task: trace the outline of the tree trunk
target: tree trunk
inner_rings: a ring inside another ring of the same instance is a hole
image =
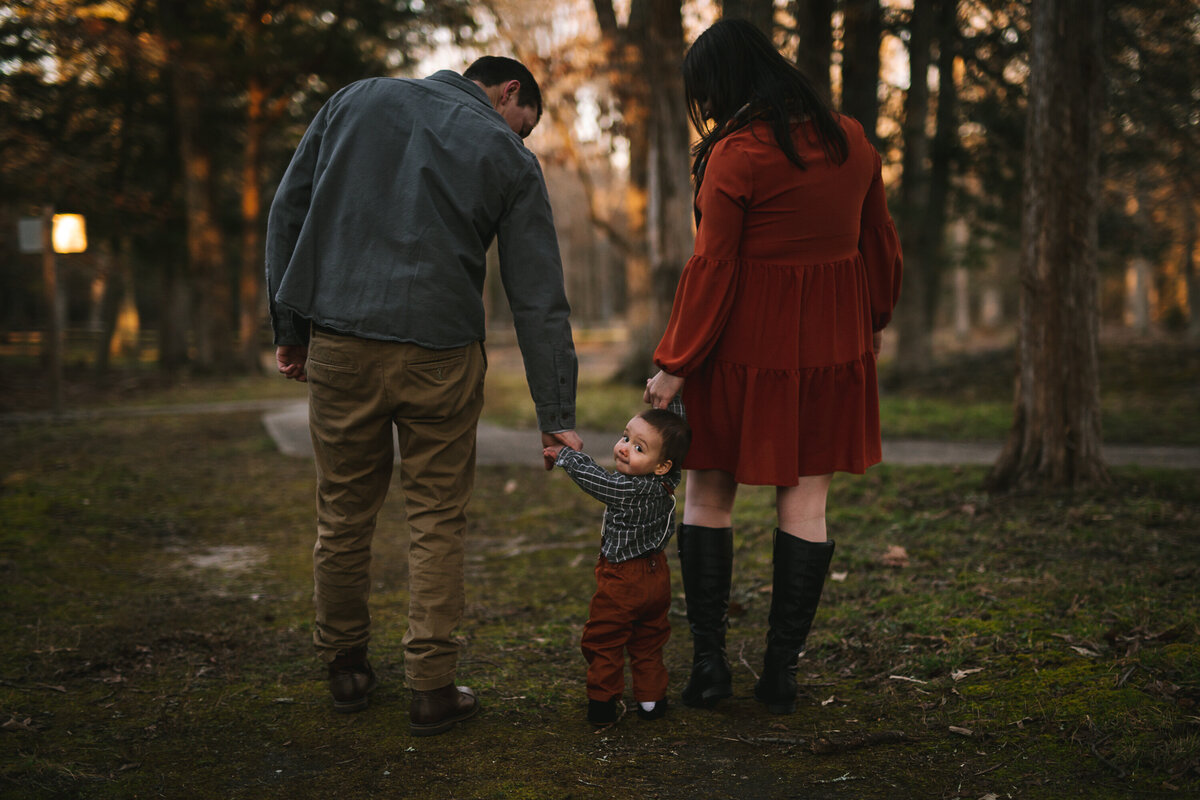
[[[930,166],[930,140],[927,130],[930,97],[928,79],[937,0],[915,0],[910,23],[910,37],[908,43],[910,82],[904,106],[902,177],[898,218],[901,239],[904,248],[906,300],[896,308],[893,325],[898,339],[895,368],[897,375],[908,375],[928,367],[932,359],[932,306],[936,301],[939,273],[935,262],[937,242],[927,239],[933,228],[924,219],[931,212],[932,190]]]
[[[774,5],[772,0],[722,0],[722,16],[726,18],[740,18],[752,22],[770,38],[774,36]]]
[[[1186,280],[1188,304],[1188,317],[1187,338],[1193,342],[1200,341],[1200,277],[1197,273],[1195,250],[1197,246],[1197,216],[1194,196],[1189,192],[1180,198],[1184,217],[1183,273]]]
[[[793,0],[793,14],[796,21],[799,42],[796,61],[799,68],[811,80],[822,97],[828,100],[832,98],[830,68],[832,57],[832,16],[834,8],[834,0]]]
[[[243,369],[251,373],[261,372],[259,333],[260,324],[266,314],[261,289],[263,282],[263,249],[261,233],[261,151],[265,128],[263,113],[266,96],[261,80],[256,76],[251,76],[247,93],[247,105],[241,188],[242,247],[239,283],[239,361]]]
[[[190,75],[176,83],[176,99],[180,123],[180,153],[184,177],[184,195],[186,210],[186,236],[189,270],[196,279],[199,291],[195,324],[197,361],[202,367],[220,372],[227,371],[231,365],[233,348],[232,296],[229,274],[222,256],[221,233],[216,221],[213,199],[215,177],[212,153],[202,132],[198,77]],[[187,68],[178,64],[174,75],[182,77]]]
[[[689,186],[687,120],[680,77],[684,46],[680,0],[634,0],[626,28],[618,27],[611,0],[594,0],[598,21],[616,73],[614,80],[630,150],[630,174],[626,204],[630,233],[630,247],[626,267],[627,312],[625,321],[630,333],[630,348],[618,375],[625,380],[643,382],[652,366],[650,357],[664,329],[679,273],[691,249],[691,191]]]
[[[189,341],[193,303],[186,267],[186,254],[173,247],[171,252],[158,271],[160,276],[159,295],[162,305],[158,315],[158,345],[160,366],[170,374],[184,369],[191,360]]]
[[[1014,421],[1007,443],[987,480],[991,489],[1051,490],[1108,483],[1101,450],[1098,354],[1098,282],[1096,256],[1099,185],[1100,118],[1104,111],[1102,36],[1104,9],[1100,0],[1037,0],[1033,3],[1028,115],[1026,131],[1020,272],[1022,285]]]
[[[649,328],[644,337],[653,350],[665,329],[682,269],[693,249],[693,196],[690,179],[689,156],[689,130],[681,70],[684,42],[680,3],[655,0],[645,50],[651,94],[651,105],[647,178],[647,236],[653,301]],[[653,369],[652,361],[646,361],[645,369]]]
[[[882,31],[879,0],[844,0],[844,12],[843,55],[841,64],[842,84],[841,110],[861,123],[872,144],[878,146],[876,127],[878,119],[878,86],[880,66],[880,46]]]
[[[102,289],[97,299],[96,330],[98,334],[94,355],[95,371],[100,374],[106,373],[110,365],[110,344],[116,328],[120,307],[120,299],[124,292],[117,259],[112,242],[106,240],[96,245],[100,255],[98,259],[98,277],[102,282]]]
[[[121,291],[116,318],[108,348],[110,358],[137,358],[140,354],[140,318],[137,306],[133,265],[133,247],[130,235],[122,235],[116,242],[116,269]]]
[[[880,39],[883,34],[883,24],[880,15],[880,0],[845,0],[841,56],[841,110],[863,124],[863,129],[873,145],[879,146],[875,129],[880,119],[880,99],[877,94],[880,83]]]
[[[205,369],[226,373],[232,368],[234,332],[232,278],[223,255],[222,237],[215,210],[216,176],[210,132],[206,127],[204,99],[209,94],[211,78],[205,61],[189,38],[196,36],[189,13],[194,10],[181,0],[173,0],[160,8],[172,61],[170,68],[171,87],[178,130],[178,148],[183,179],[188,269],[196,290],[195,327],[196,360]]]

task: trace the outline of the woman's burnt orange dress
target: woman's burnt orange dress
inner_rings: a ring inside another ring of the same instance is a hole
[[[794,139],[807,167],[803,171],[786,160],[768,124],[758,121],[727,136],[713,147],[696,201],[699,215],[695,251],[683,271],[668,326],[655,354],[655,363],[668,373],[685,377],[683,396],[694,438],[684,465],[687,469],[727,471],[740,484],[794,486],[800,477],[841,471],[860,473],[881,460],[877,378],[871,335],[888,324],[899,293],[902,265],[898,236],[886,206],[880,158],[856,121],[844,116],[839,121],[848,138],[849,158],[835,166],[798,125]]]

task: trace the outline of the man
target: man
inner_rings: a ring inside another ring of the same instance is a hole
[[[362,711],[376,680],[367,658],[370,545],[377,515],[391,481],[394,425],[401,453],[400,476],[411,534],[409,622],[404,641],[407,684],[411,687],[410,728],[415,735],[439,734],[477,713],[479,703],[469,689],[455,685],[458,647],[452,635],[462,616],[465,510],[474,482],[475,440],[485,374],[483,289],[487,248],[498,235],[501,274],[512,312],[544,446],[562,444],[579,449],[574,410],[577,369],[559,253],[545,185],[537,159],[523,144],[542,114],[540,90],[527,68],[510,58],[482,57],[462,75],[444,70],[422,80],[367,79],[336,92],[311,123],[278,187],[269,216],[265,262],[279,373],[309,384],[311,434],[316,458],[318,538],[314,552],[316,623],[313,641],[328,667],[335,711]]]

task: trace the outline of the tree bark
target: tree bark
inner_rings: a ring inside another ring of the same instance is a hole
[[[902,178],[898,214],[899,230],[904,249],[906,300],[897,307],[893,322],[897,340],[895,370],[898,375],[909,375],[928,367],[932,360],[932,306],[936,302],[937,282],[940,274],[936,264],[937,242],[928,238],[933,231],[924,218],[932,211],[932,189],[930,159],[930,137],[927,130],[930,99],[928,72],[935,28],[936,0],[915,0],[910,21],[910,37],[908,43],[910,82],[904,105]]]
[[[233,361],[233,314],[231,278],[222,254],[222,235],[216,219],[214,201],[214,165],[210,145],[202,133],[203,118],[200,99],[200,76],[184,63],[175,67],[175,98],[180,124],[180,155],[183,169],[186,216],[186,237],[189,271],[195,277],[199,291],[195,324],[197,363],[204,368],[220,372],[229,372]]]
[[[1182,271],[1186,280],[1188,304],[1188,317],[1187,338],[1192,341],[1200,341],[1200,276],[1197,272],[1195,253],[1197,245],[1197,216],[1194,197],[1190,191],[1180,197],[1184,222],[1183,261]],[[1189,185],[1185,181],[1183,186]]]
[[[598,22],[616,74],[613,79],[630,148],[630,175],[626,203],[630,232],[630,255],[626,262],[627,326],[630,332],[630,349],[618,374],[622,379],[641,382],[652,367],[650,357],[664,329],[679,273],[692,248],[691,194],[688,164],[688,122],[683,99],[681,69],[684,46],[680,0],[634,0],[626,27],[619,26],[610,0],[594,0]]]
[[[834,8],[834,0],[793,0],[793,14],[796,21],[799,42],[796,61],[799,68],[813,83],[822,97],[829,101],[832,97],[830,70],[833,43],[832,30],[832,16]]]
[[[1033,3],[1028,111],[1024,163],[1024,186],[1020,270],[1022,286],[1013,426],[1002,454],[987,478],[991,489],[1050,490],[1104,484],[1109,482],[1101,451],[1098,350],[1098,282],[1096,254],[1099,189],[1100,118],[1104,110],[1102,36],[1104,9],[1100,0],[1037,0]]]
[[[261,230],[262,145],[265,132],[264,107],[267,96],[260,78],[251,75],[247,91],[246,128],[244,141],[241,186],[242,249],[239,282],[239,355],[238,360],[247,373],[261,372],[259,329],[266,312],[261,289],[263,282],[263,248]]]
[[[749,21],[765,33],[769,38],[773,38],[774,32],[774,5],[772,0],[722,0],[722,16],[726,18],[740,18]]]
[[[844,28],[841,70],[842,78],[841,110],[860,122],[872,143],[878,147],[877,127],[878,117],[878,90],[882,25],[878,0],[844,0]]]
[[[688,120],[681,69],[684,45],[681,3],[655,0],[645,49],[651,93],[651,106],[647,179],[647,233],[653,302],[647,340],[656,345],[666,327],[681,272],[693,249],[693,196],[690,179]]]
[[[167,47],[171,56],[170,83],[177,127],[177,146],[182,169],[188,269],[196,295],[194,329],[197,364],[210,371],[229,372],[233,365],[234,326],[232,276],[223,254],[223,242],[215,205],[216,167],[204,99],[209,93],[213,79],[209,63],[196,45],[193,15],[197,8],[179,0],[171,0],[159,6]]]

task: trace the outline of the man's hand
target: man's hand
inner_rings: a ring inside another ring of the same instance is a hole
[[[581,452],[583,448],[582,440],[573,429],[556,433],[541,433],[545,470],[552,470],[559,451],[565,446]],[[555,450],[553,456],[549,454],[551,450]]]
[[[287,378],[303,382],[307,381],[305,369],[308,347],[304,345],[282,345],[277,347],[276,358],[278,371]]]
[[[685,379],[660,370],[653,378],[647,380],[647,385],[643,397],[643,401],[650,404],[654,408],[666,409],[672,400],[682,389]]]

